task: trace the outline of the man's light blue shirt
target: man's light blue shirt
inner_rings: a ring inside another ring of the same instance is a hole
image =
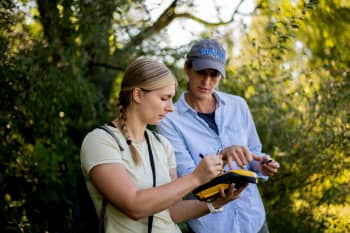
[[[183,93],[175,104],[175,111],[167,115],[162,121],[159,126],[159,132],[166,137],[172,143],[176,157],[178,175],[181,176],[191,173],[198,164],[201,158],[198,154],[209,155],[213,155],[224,148],[233,145],[245,146],[252,152],[260,156],[264,155],[261,152],[262,146],[248,106],[245,100],[240,97],[216,91],[214,94],[216,98],[217,102],[215,113],[215,120],[219,134],[216,134],[214,130],[210,128],[205,120],[198,116],[197,112],[188,105],[184,97],[186,93]],[[257,233],[262,226],[265,220],[265,210],[256,184],[249,184],[247,188],[241,193],[240,198],[231,202],[224,206],[224,211],[188,221],[192,229],[197,233]],[[234,168],[238,168],[237,164],[233,163]],[[249,169],[250,165],[246,167]]]

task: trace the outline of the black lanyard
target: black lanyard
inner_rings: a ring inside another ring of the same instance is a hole
[[[156,185],[156,176],[154,160],[152,151],[148,135],[146,131],[145,131],[144,135],[146,139],[148,147],[149,157],[152,170],[153,180],[153,187],[157,186]],[[152,232],[153,216],[154,215],[152,215],[148,217],[148,233],[150,233]]]

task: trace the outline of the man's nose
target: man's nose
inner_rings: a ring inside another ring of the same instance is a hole
[[[202,78],[202,83],[204,83],[205,84],[209,82],[211,77],[210,78],[210,73],[206,73]]]

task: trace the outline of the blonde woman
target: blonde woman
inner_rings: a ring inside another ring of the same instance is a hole
[[[177,83],[175,78],[168,68],[158,61],[147,58],[138,58],[126,70],[121,86],[118,105],[119,117],[113,120],[108,127],[120,141],[122,146],[125,150],[121,151],[113,138],[101,129],[96,129],[87,134],[83,141],[81,149],[81,162],[88,189],[98,213],[100,213],[103,197],[107,200],[105,212],[106,218],[105,232],[113,233],[121,232],[126,233],[131,232],[140,233],[149,231],[148,224],[149,216],[153,216],[151,227],[152,233],[181,232],[176,223],[199,217],[210,212],[206,203],[195,200],[183,201],[182,197],[189,193],[195,188],[207,182],[219,174],[223,167],[223,162],[220,156],[215,155],[205,157],[192,172],[185,176],[177,179],[175,158],[172,147],[167,139],[159,134],[159,141],[155,135],[146,128],[147,124],[156,125],[170,112],[174,110],[172,99],[175,93]],[[221,197],[212,203],[215,209],[239,197],[240,190],[235,190],[233,184],[228,193],[221,191]],[[152,169],[150,163],[149,152],[146,138],[149,138],[150,149],[153,155],[155,167],[156,187],[152,187],[153,183]]]

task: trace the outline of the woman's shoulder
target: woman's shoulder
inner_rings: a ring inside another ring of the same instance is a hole
[[[100,127],[95,127],[85,135],[84,139],[82,144],[95,144],[93,145],[109,142],[115,143],[115,141],[112,136],[103,129]],[[118,129],[113,127],[107,126],[110,130],[110,132],[114,134],[120,141],[121,143],[122,137]]]

